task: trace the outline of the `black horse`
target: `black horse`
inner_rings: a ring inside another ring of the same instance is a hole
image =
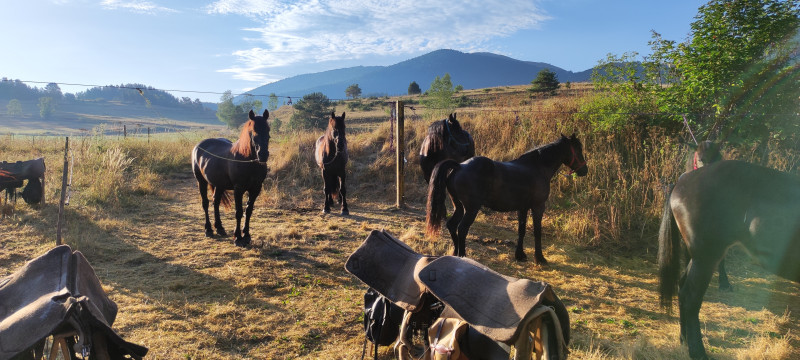
[[[420,148],[419,161],[426,183],[428,183],[434,167],[441,161],[446,159],[450,159],[460,162],[467,160],[475,155],[475,145],[472,137],[467,131],[463,130],[456,118],[456,113],[448,115],[448,118],[432,123],[429,128]]]
[[[215,229],[219,236],[227,236],[219,216],[219,204],[230,206],[230,196],[227,190],[233,190],[236,213],[235,245],[244,247],[250,244],[249,223],[255,201],[260,193],[268,170],[266,165],[269,155],[270,128],[267,121],[269,114],[266,109],[262,116],[256,116],[252,110],[249,113],[249,120],[244,124],[238,140],[234,143],[227,139],[221,138],[205,139],[195,146],[192,152],[192,168],[199,187],[205,218],[205,232],[207,237],[214,237],[208,213],[209,202],[207,195],[208,187],[212,190],[214,198]],[[242,231],[241,225],[243,196],[246,191],[248,195],[245,223]]]
[[[694,150],[686,161],[686,172],[690,172],[699,168],[722,160],[722,156],[720,150],[720,144],[714,142],[709,140],[705,140],[697,144]],[[727,291],[732,291],[733,287],[729,280],[725,267],[725,259],[724,257],[719,261],[718,270],[719,275],[718,280],[718,286],[720,290]],[[688,259],[688,252],[686,256]]]
[[[12,200],[16,201],[16,189],[22,187],[24,183],[22,179],[19,179],[10,172],[4,170],[0,170],[0,191],[1,193],[4,189],[6,193],[5,196],[6,203]]]
[[[331,112],[327,129],[324,134],[317,139],[314,152],[317,165],[321,168],[322,176],[324,184],[324,191],[325,199],[323,209],[323,213],[329,213],[335,197],[341,204],[341,215],[349,215],[348,207],[346,197],[346,165],[348,161],[348,156],[347,143],[345,131],[345,115],[344,111],[340,117],[335,116],[335,112]]]
[[[485,206],[497,211],[518,211],[518,239],[515,256],[518,261],[527,260],[523,247],[528,211],[532,210],[534,228],[535,250],[534,263],[541,265],[547,264],[541,249],[541,223],[550,189],[550,182],[563,163],[579,176],[585,176],[588,171],[581,143],[573,133],[569,139],[563,135],[556,141],[529,151],[515,160],[508,162],[497,162],[485,157],[474,157],[461,163],[451,160],[442,161],[434,168],[428,190],[427,215],[427,235],[432,238],[438,234],[441,222],[445,216],[445,187],[452,200],[455,208],[447,224],[454,246],[453,255],[465,256],[465,243],[467,234],[481,207]]]
[[[687,341],[691,358],[707,358],[702,341],[699,311],[714,269],[732,245],[740,242],[765,269],[790,280],[800,282],[800,220],[800,177],[740,161],[729,160],[716,162],[685,174],[679,179],[665,204],[659,235],[659,252],[660,302],[663,307],[670,310],[677,283],[681,329],[681,341]],[[686,272],[679,280],[681,235],[689,255]]]

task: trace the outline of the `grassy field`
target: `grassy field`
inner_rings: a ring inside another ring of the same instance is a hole
[[[350,217],[320,214],[323,187],[310,150],[319,131],[273,134],[269,173],[251,221],[252,248],[236,248],[231,239],[204,238],[201,204],[190,168],[190,151],[196,142],[208,136],[234,136],[224,129],[177,133],[152,139],[91,136],[72,139],[73,191],[66,215],[65,242],[85,254],[120,311],[113,328],[128,340],[146,345],[151,359],[360,359],[364,339],[361,322],[365,286],[344,270],[344,262],[373,229],[386,229],[423,254],[450,254],[449,236],[430,241],[423,237],[425,188],[416,161],[421,136],[432,119],[421,107],[406,112],[407,170],[406,209],[394,208],[394,154],[389,151],[389,126],[385,107],[362,113],[339,107],[336,112],[348,111],[350,162],[348,166]],[[467,95],[477,99],[474,106],[457,110],[459,118],[475,137],[478,155],[510,161],[526,150],[553,140],[560,133],[578,132],[584,144],[590,175],[575,179],[556,176],[544,221],[544,252],[551,264],[545,268],[514,261],[516,214],[483,211],[473,226],[467,241],[467,255],[503,274],[550,282],[569,310],[572,324],[571,359],[687,359],[687,349],[679,343],[677,314],[666,314],[658,305],[656,270],[657,229],[663,198],[661,183],[680,174],[687,150],[676,141],[653,133],[597,134],[570,116],[583,96],[580,91],[532,99],[520,89],[471,90]],[[766,273],[739,248],[733,248],[726,261],[735,292],[719,292],[714,276],[700,314],[706,348],[717,359],[800,359],[800,286]],[[0,276],[5,276],[54,245],[64,139],[0,136],[0,160],[20,160],[44,156],[47,163],[47,205],[39,207],[16,202],[13,216],[0,219]],[[795,154],[781,154],[770,166],[792,169],[798,158]],[[233,212],[223,209],[224,226],[233,233]],[[729,149],[726,157],[748,158],[742,149]],[[291,108],[281,108],[274,115],[289,120]],[[381,349],[381,359],[393,358],[389,347]],[[531,254],[532,235],[526,236],[526,246]]]

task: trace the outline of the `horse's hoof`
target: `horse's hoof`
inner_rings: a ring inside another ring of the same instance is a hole
[[[541,255],[535,255],[534,258],[534,263],[535,265],[544,266],[548,265],[548,261]]]
[[[518,261],[523,262],[528,260],[527,255],[523,252],[516,252],[515,255],[515,259]]]
[[[227,236],[227,232],[223,229],[217,229],[217,234],[222,237],[226,237]]]
[[[205,232],[205,236],[208,238],[213,238],[214,236],[214,234],[212,230],[206,230]]]
[[[322,214],[330,214],[330,209],[323,209],[322,212]]]
[[[348,209],[344,209],[341,211],[341,215],[345,216],[349,216],[350,214]]]
[[[235,240],[235,245],[239,247],[244,247],[242,248],[249,246],[251,241],[249,237],[245,237],[247,238],[240,238]]]

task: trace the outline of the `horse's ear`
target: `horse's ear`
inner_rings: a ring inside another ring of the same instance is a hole
[[[269,117],[269,113],[267,109],[265,109],[262,116],[263,116],[264,119],[268,119]]]
[[[562,133],[560,133],[560,134],[562,138],[566,138],[566,136]]]
[[[337,116],[335,116],[335,112],[333,110],[331,113],[331,116],[329,117],[334,118]]]
[[[571,136],[571,139],[576,139],[577,137],[577,133],[575,132],[573,132]]]
[[[452,123],[455,119],[456,121],[456,114],[454,113],[450,113],[448,117],[448,121]]]
[[[248,115],[250,120],[254,120],[255,116],[255,114],[253,110],[252,109],[250,110]]]
[[[345,116],[345,112],[343,112],[341,116],[344,121]]]

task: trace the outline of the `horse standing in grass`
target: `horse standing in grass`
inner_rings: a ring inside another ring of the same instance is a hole
[[[330,213],[330,207],[333,203],[336,197],[341,204],[341,215],[349,215],[348,207],[346,197],[346,165],[348,161],[348,156],[347,143],[345,131],[345,112],[339,117],[335,116],[335,112],[331,112],[327,129],[323,135],[319,137],[316,141],[314,154],[317,165],[320,167],[324,184],[324,191],[325,199],[323,209],[324,214]]]
[[[429,128],[420,148],[419,161],[423,174],[424,180],[428,183],[432,172],[437,163],[446,159],[450,159],[460,162],[467,160],[475,155],[475,146],[474,141],[470,134],[462,128],[456,117],[455,113],[448,115],[448,118],[432,123]]]
[[[497,211],[518,211],[518,237],[515,258],[520,261],[526,260],[523,244],[527,221],[528,211],[532,210],[535,244],[534,264],[542,265],[547,263],[541,248],[542,229],[541,224],[546,202],[550,191],[550,182],[563,163],[579,176],[585,176],[588,171],[581,143],[573,133],[569,139],[563,135],[556,141],[529,151],[515,160],[508,162],[499,162],[483,157],[474,157],[461,163],[451,160],[442,161],[434,168],[428,190],[427,213],[427,235],[432,238],[438,234],[441,222],[445,216],[445,188],[449,194],[455,207],[452,217],[446,223],[454,245],[453,256],[466,256],[465,248],[466,236],[480,209],[484,206]]]
[[[800,282],[800,191],[800,177],[740,161],[728,160],[704,166],[681,176],[665,203],[659,235],[659,255],[660,301],[662,306],[670,310],[677,283],[682,341],[687,342],[691,358],[706,359],[706,354],[702,340],[699,313],[704,296],[715,268],[731,246],[740,242],[765,269],[789,280]],[[679,279],[682,238],[688,252],[689,258],[685,274]]]
[[[236,228],[234,233],[236,246],[248,246],[251,239],[249,228],[249,223],[255,201],[261,191],[268,169],[266,164],[269,154],[270,127],[267,121],[269,114],[266,109],[262,116],[256,116],[252,110],[249,113],[249,119],[243,126],[238,140],[234,143],[227,139],[221,138],[205,139],[195,146],[192,152],[192,168],[199,187],[205,218],[205,232],[207,237],[213,237],[214,233],[209,219],[207,190],[211,188],[214,198],[214,212],[215,220],[214,227],[219,236],[228,236],[220,220],[219,204],[230,206],[230,196],[227,190],[233,190],[235,205]],[[248,199],[243,230],[241,226],[243,194],[248,192]]]

